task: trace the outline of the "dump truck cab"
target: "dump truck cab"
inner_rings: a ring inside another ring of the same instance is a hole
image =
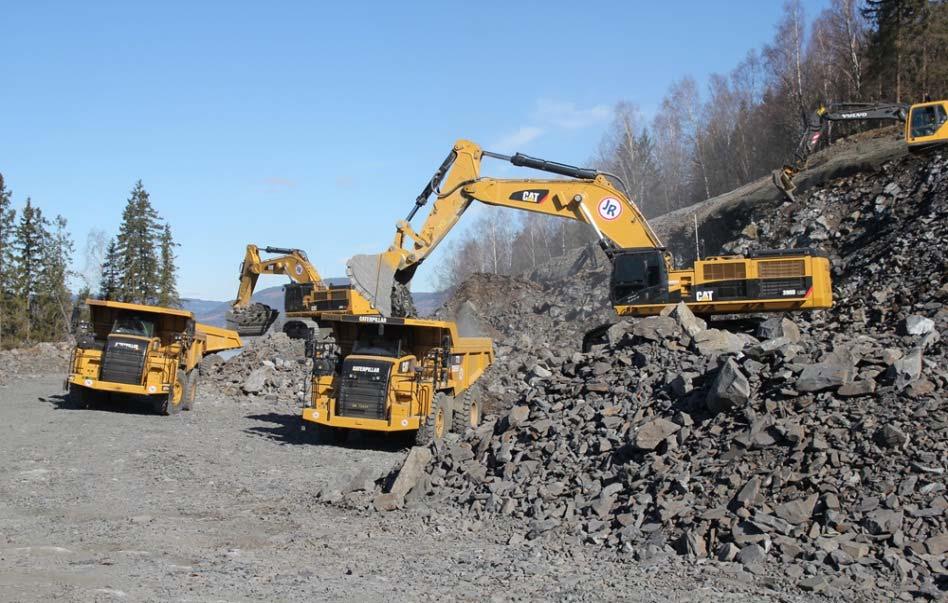
[[[492,341],[488,338],[459,336],[455,323],[437,320],[334,314],[323,314],[319,325],[329,331],[330,337],[313,345],[314,365],[308,407],[303,410],[302,419],[322,435],[340,439],[350,430],[393,432],[416,431],[416,443],[423,444],[442,437],[449,430],[460,431],[478,425],[482,408],[469,389],[493,361]]]
[[[182,409],[191,410],[196,396],[198,375],[195,368],[205,354],[242,347],[236,332],[198,323],[191,312],[178,309],[110,301],[86,300],[89,311],[89,320],[80,324],[67,382],[70,398],[80,406],[89,406],[99,397],[112,393],[148,397],[156,409],[165,414],[172,414]]]

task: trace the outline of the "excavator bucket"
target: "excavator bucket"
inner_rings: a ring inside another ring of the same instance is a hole
[[[235,330],[240,336],[259,336],[265,334],[277,318],[280,312],[262,303],[254,303],[245,307],[233,308],[228,313],[226,319],[228,328]]]
[[[391,316],[392,308],[392,292],[395,278],[395,267],[388,264],[381,254],[362,254],[351,257],[347,264],[347,274],[353,287],[369,301],[371,305],[384,316]]]
[[[785,168],[780,168],[772,172],[772,179],[775,186],[789,197],[791,201],[794,200],[792,192],[797,188],[793,181],[793,173],[789,170]]]

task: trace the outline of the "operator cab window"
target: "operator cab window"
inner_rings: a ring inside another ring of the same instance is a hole
[[[154,325],[152,322],[139,317],[131,316],[124,316],[116,319],[113,324],[111,333],[151,338],[154,332]]]
[[[935,105],[931,106],[918,108],[912,111],[911,120],[911,137],[917,137],[928,136],[933,135],[936,131],[948,118],[944,109],[941,105]]]
[[[400,347],[397,341],[388,340],[381,337],[363,335],[355,343],[353,347],[352,353],[358,355],[369,355],[391,357],[397,357],[399,352]]]

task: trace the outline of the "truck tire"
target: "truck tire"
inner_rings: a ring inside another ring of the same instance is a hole
[[[307,427],[307,431],[311,430],[315,443],[325,445],[339,445],[343,444],[347,441],[349,433],[347,429],[318,424],[314,424]]]
[[[481,417],[481,408],[480,401],[475,398],[470,388],[461,396],[459,406],[454,410],[453,417],[452,431],[460,435],[464,435],[468,429],[475,429],[480,425]]]
[[[189,411],[193,410],[197,392],[199,377],[199,372],[195,369],[187,372],[185,376],[185,383],[182,400],[182,410]]]
[[[75,384],[69,384],[68,399],[69,403],[73,408],[80,409],[87,409],[92,408],[94,401],[94,392]]]
[[[156,409],[159,413],[167,416],[176,414],[182,409],[185,389],[186,389],[186,376],[183,371],[176,371],[175,381],[167,395],[159,396],[156,405]]]
[[[445,392],[438,392],[432,401],[431,410],[417,431],[415,437],[415,446],[426,446],[436,441],[440,441],[449,428],[448,423],[450,415],[451,399]]]

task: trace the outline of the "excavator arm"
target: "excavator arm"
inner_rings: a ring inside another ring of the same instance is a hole
[[[686,269],[674,269],[671,257],[636,205],[622,192],[620,179],[608,174],[517,154],[508,156],[482,150],[472,142],[460,140],[421,192],[407,218],[397,224],[393,244],[382,254],[353,256],[346,267],[351,283],[383,316],[401,315],[405,307],[401,304],[415,271],[450,231],[473,201],[580,221],[591,225],[613,265],[609,292],[618,315],[657,315],[668,303],[686,302],[696,313],[711,314],[797,310],[831,307],[832,299],[828,260],[809,250],[769,250],[752,257],[732,256],[707,258]],[[505,160],[515,166],[533,168],[567,177],[563,179],[500,179],[480,176],[480,164],[483,157]],[[434,195],[435,201],[422,227],[416,232],[409,223]]]
[[[241,265],[238,292],[227,318],[228,325],[238,331],[239,335],[262,335],[276,319],[280,312],[264,304],[250,303],[259,275],[264,274],[287,275],[293,282],[320,284],[322,280],[319,274],[309,261],[303,250],[272,247],[264,247],[263,252],[282,254],[276,257],[262,259],[260,253],[260,249],[255,245],[248,243],[244,259]]]
[[[248,244],[240,272],[240,282],[236,299],[232,306],[241,307],[249,304],[259,275],[263,274],[288,275],[294,282],[303,283],[320,283],[322,279],[303,251],[298,249],[266,247],[262,250],[266,253],[281,253],[278,257],[262,259],[260,255],[260,250],[256,245]]]
[[[775,185],[792,199],[792,193],[796,187],[792,179],[797,173],[806,168],[809,157],[817,148],[826,128],[826,123],[839,121],[890,120],[905,122],[909,105],[894,103],[885,104],[847,102],[821,106],[808,117],[805,129],[794,152],[793,158],[780,169],[773,172],[772,176]]]
[[[585,222],[592,227],[605,250],[636,248],[658,249],[663,245],[634,203],[610,181],[610,176],[596,170],[576,167],[518,154],[510,156],[485,151],[473,142],[460,140],[420,194],[407,218],[397,223],[395,241],[383,254],[354,256],[349,262],[347,269],[352,285],[386,316],[393,310],[388,292],[409,282],[417,268],[447,235],[473,201]],[[482,157],[500,159],[519,167],[526,167],[565,176],[570,179],[501,179],[479,176]],[[436,199],[421,229],[414,231],[409,223],[420,209],[428,203],[433,194]]]

